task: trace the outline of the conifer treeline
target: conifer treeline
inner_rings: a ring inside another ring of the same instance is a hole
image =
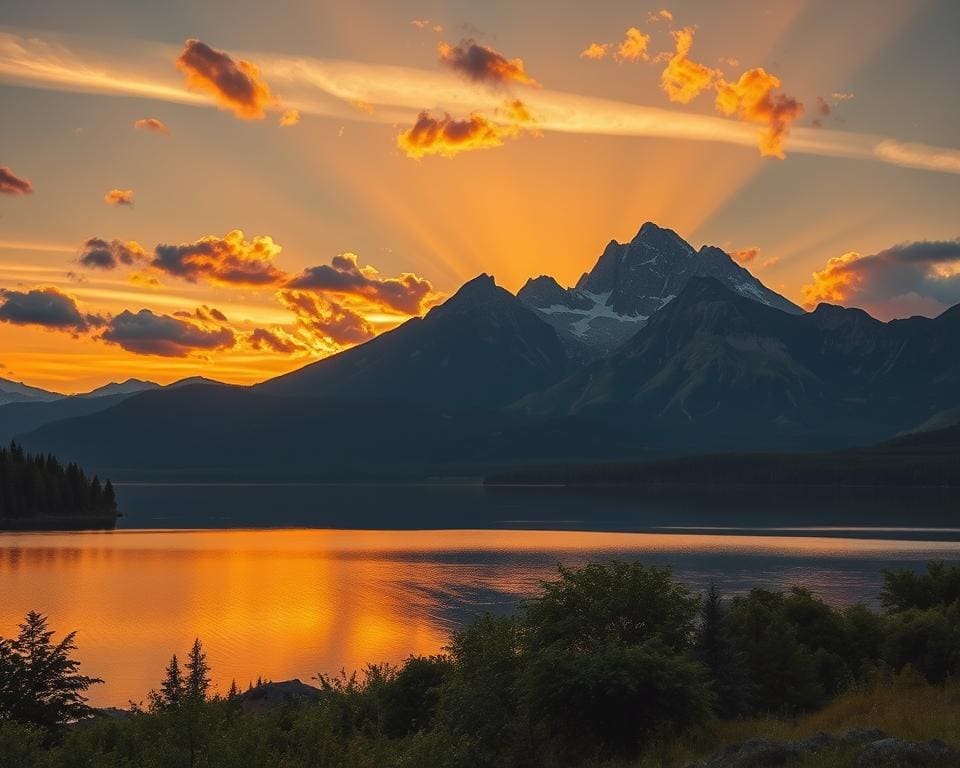
[[[51,454],[28,454],[17,443],[11,443],[9,447],[0,449],[0,518],[21,519],[52,517],[72,517],[111,516],[117,513],[115,493],[111,482],[102,483],[96,475],[91,480],[75,462],[64,466]]]

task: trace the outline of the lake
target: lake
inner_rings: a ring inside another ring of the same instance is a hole
[[[729,492],[721,493],[552,488],[493,489],[476,486],[296,486],[130,485],[117,488],[124,515],[117,531],[81,533],[0,533],[0,635],[9,636],[28,609],[45,612],[58,633],[75,629],[84,672],[107,680],[91,692],[96,705],[125,705],[128,700],[141,701],[158,683],[171,652],[183,656],[196,636],[205,641],[218,690],[225,692],[233,678],[242,686],[259,677],[278,680],[359,668],[369,661],[397,662],[410,655],[440,651],[454,628],[480,611],[506,612],[562,564],[572,565],[618,557],[673,567],[676,576],[699,590],[715,580],[728,595],[756,586],[806,585],[833,603],[875,602],[884,567],[922,568],[929,559],[960,560],[957,498],[937,492]]]

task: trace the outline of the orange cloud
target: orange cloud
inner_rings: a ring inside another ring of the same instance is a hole
[[[266,82],[262,79],[257,66],[244,60],[235,60],[225,52],[217,50],[196,39],[188,39],[182,52],[175,62],[177,67],[186,74],[188,87],[194,90],[212,95],[221,106],[232,110],[237,117],[243,119],[262,119],[265,115],[265,110],[276,103]]]
[[[619,43],[613,57],[617,61],[621,62],[626,61],[645,61],[649,59],[647,51],[650,40],[650,36],[643,33],[635,27],[631,27],[626,31],[624,40]]]
[[[519,58],[509,59],[490,47],[477,44],[473,39],[464,39],[456,46],[442,41],[438,47],[439,59],[441,63],[462,74],[471,80],[491,84],[516,83],[539,87],[539,83],[526,72],[523,60]]]
[[[134,124],[135,129],[148,131],[166,135],[170,135],[171,133],[170,129],[160,120],[156,118],[143,118],[135,121]]]
[[[599,60],[605,58],[608,54],[612,44],[608,43],[601,43],[591,42],[585,49],[580,52],[579,56],[582,58],[587,58],[593,60]]]
[[[755,260],[760,254],[760,248],[756,246],[732,251],[730,255],[734,260],[741,264],[749,263]]]
[[[845,92],[833,92],[831,96],[835,103],[841,103],[845,101],[853,99],[855,95],[853,93]]]
[[[301,119],[301,115],[298,109],[288,109],[283,112],[278,123],[282,127],[287,127],[295,125],[299,123]]]
[[[517,98],[506,102],[502,108],[498,109],[498,114],[502,114],[508,117],[512,122],[520,124],[528,124],[535,123],[536,120],[525,103]]]
[[[785,157],[783,143],[789,131],[790,123],[802,115],[805,109],[799,101],[782,93],[773,92],[782,86],[780,79],[761,68],[747,70],[734,84],[721,79],[717,84],[715,105],[718,111],[728,116],[736,116],[742,121],[766,125],[760,136],[760,151],[763,156]]]
[[[290,310],[296,318],[299,326],[313,342],[315,348],[340,348],[354,345],[373,338],[376,332],[372,324],[358,313],[336,302],[328,300],[314,293],[295,290],[280,290],[277,295],[282,304]]]
[[[823,269],[813,273],[813,282],[802,287],[803,304],[810,310],[821,302],[858,306],[883,319],[920,314],[936,314],[960,302],[960,239],[944,241],[923,241],[903,243],[868,256],[850,252],[829,259]]]
[[[24,195],[33,193],[33,188],[31,182],[27,179],[16,176],[10,168],[6,166],[0,166],[0,193],[11,195]]]
[[[414,19],[409,23],[413,26],[418,29],[424,29],[430,25],[430,21],[427,19]]]
[[[662,9],[655,12],[648,12],[647,19],[649,23],[656,23],[662,21],[673,21],[674,16],[673,16],[672,12],[667,9]]]
[[[802,286],[803,306],[809,309],[813,309],[820,303],[840,304],[857,292],[861,279],[856,269],[851,267],[862,257],[859,253],[849,252],[839,256],[830,258],[823,269],[813,273],[813,283]]]
[[[127,206],[132,207],[134,204],[134,191],[131,189],[118,189],[114,188],[107,192],[104,196],[104,200],[108,205],[117,206]]]
[[[492,122],[480,113],[474,113],[465,119],[457,120],[446,114],[442,117],[432,117],[426,110],[419,114],[416,124],[397,135],[397,146],[411,158],[418,159],[430,155],[453,157],[462,152],[502,146],[505,138],[517,137],[521,132],[521,128],[515,124],[504,124]]]
[[[257,328],[247,336],[246,340],[250,347],[258,351],[270,351],[280,354],[292,354],[304,349],[304,345],[282,329],[278,328],[272,331],[264,328]]]
[[[205,236],[194,242],[177,245],[160,244],[155,247],[151,266],[155,269],[191,282],[203,281],[216,285],[239,285],[254,286],[277,285],[286,280],[286,274],[274,265],[273,261],[283,248],[268,236],[255,237],[250,241],[245,241],[243,231],[233,230],[223,237]]]
[[[690,26],[671,32],[675,42],[675,54],[669,58],[666,68],[661,72],[661,86],[671,101],[686,104],[712,85],[721,73],[717,70],[689,59],[688,55],[692,47],[694,31]]]
[[[402,273],[399,278],[381,278],[377,270],[369,265],[361,267],[355,254],[345,253],[334,257],[329,265],[325,264],[311,267],[287,283],[287,288],[314,291],[343,298],[360,297],[377,305],[413,315],[422,313],[436,296],[430,281],[411,273]]]

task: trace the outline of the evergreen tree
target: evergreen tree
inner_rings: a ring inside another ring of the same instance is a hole
[[[0,719],[10,719],[47,728],[54,728],[88,716],[91,712],[84,695],[91,685],[102,682],[102,680],[78,674],[79,662],[70,656],[76,648],[74,641],[75,632],[68,633],[58,644],[53,641],[53,632],[47,628],[47,618],[32,610],[19,627],[19,635],[13,640],[0,639]]]
[[[186,696],[194,701],[202,701],[206,700],[210,684],[209,674],[210,670],[200,639],[195,639],[185,666],[187,671],[186,686]]]
[[[186,685],[181,666],[175,653],[166,668],[160,691],[151,691],[149,695],[151,709],[155,711],[177,707],[184,699],[186,695]]]
[[[717,698],[716,708],[719,715],[728,718],[747,713],[749,706],[749,676],[744,658],[736,647],[730,630],[726,607],[715,585],[712,581],[702,603],[700,621],[694,647],[694,657],[706,666],[710,672]]]

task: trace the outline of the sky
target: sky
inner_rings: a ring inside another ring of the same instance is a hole
[[[166,382],[197,374],[235,383],[257,382],[361,342],[425,311],[482,271],[512,292],[540,273],[572,286],[612,239],[628,241],[646,220],[674,229],[694,246],[719,245],[775,290],[809,309],[822,301],[864,308],[880,319],[937,314],[960,300],[960,53],[955,44],[960,6],[951,0],[868,0],[676,1],[665,5],[619,2],[233,2],[96,0],[34,0],[0,7],[0,377],[73,393],[130,376]]]

